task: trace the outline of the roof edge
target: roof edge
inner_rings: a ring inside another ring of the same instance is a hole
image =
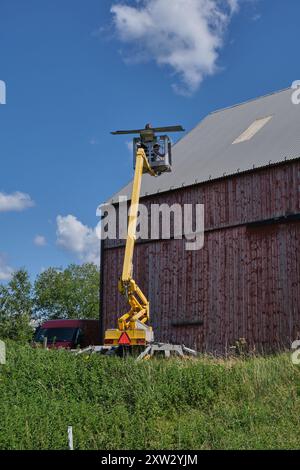
[[[242,106],[246,104],[260,100],[274,95],[287,91],[292,89],[289,87],[282,89],[265,94],[255,98],[251,98],[247,100],[241,102],[234,105],[232,105],[222,108],[216,109],[215,111],[211,111],[207,116],[210,116],[227,110],[236,108],[237,107]]]
[[[300,155],[292,157],[286,157],[282,160],[277,162],[272,162],[268,164],[262,166],[258,166],[254,168],[248,168],[250,169],[240,171],[201,181],[188,184],[184,186],[173,187],[167,190],[160,191],[152,194],[144,194],[140,196],[140,199],[151,198],[156,196],[165,195],[179,190],[183,190],[198,186],[202,186],[206,184],[216,183],[216,182],[229,179],[234,177],[241,176],[251,173],[256,173],[264,170],[268,168],[275,168],[279,166],[293,162],[300,161]],[[120,202],[111,198],[109,203],[117,206]],[[126,200],[131,202],[131,196]]]

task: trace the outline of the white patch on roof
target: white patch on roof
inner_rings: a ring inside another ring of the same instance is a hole
[[[251,140],[259,131],[263,129],[268,122],[274,117],[272,116],[268,116],[268,117],[257,119],[236,139],[233,142],[233,144],[237,144]]]

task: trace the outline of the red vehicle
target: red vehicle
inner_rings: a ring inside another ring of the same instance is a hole
[[[47,339],[47,346],[50,348],[54,348],[75,349],[79,347],[82,348],[92,345],[100,345],[100,324],[98,320],[51,320],[43,323],[36,331],[34,337],[34,343],[44,343],[46,337]]]

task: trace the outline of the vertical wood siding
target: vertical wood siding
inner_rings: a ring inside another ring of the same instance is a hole
[[[183,343],[200,351],[224,354],[241,338],[245,338],[251,348],[267,351],[290,346],[290,342],[298,338],[300,334],[300,223],[296,221],[254,226],[250,225],[254,222],[300,213],[300,163],[296,161],[273,167],[155,196],[143,200],[145,204],[201,203],[205,204],[205,245],[201,251],[185,251],[185,240],[162,240],[137,243],[134,261],[134,277],[149,299],[151,307],[151,322],[154,328],[156,340]],[[126,303],[118,292],[117,283],[122,269],[124,241],[106,241],[104,247],[105,253],[103,270],[102,311],[104,328],[116,327],[118,317],[128,309]]]

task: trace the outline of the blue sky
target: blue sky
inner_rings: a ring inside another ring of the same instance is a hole
[[[0,105],[0,280],[4,281],[14,269],[25,266],[33,276],[50,266],[64,266],[71,262],[91,261],[97,259],[97,246],[93,229],[97,225],[96,207],[131,179],[132,163],[126,139],[111,137],[110,130],[141,127],[147,122],[157,125],[181,124],[189,131],[209,112],[287,87],[300,77],[298,62],[300,2],[296,0],[185,0],[184,16],[180,11],[182,0],[119,0],[0,0],[0,78],[7,86],[6,105]],[[186,49],[182,55],[182,43]]]

